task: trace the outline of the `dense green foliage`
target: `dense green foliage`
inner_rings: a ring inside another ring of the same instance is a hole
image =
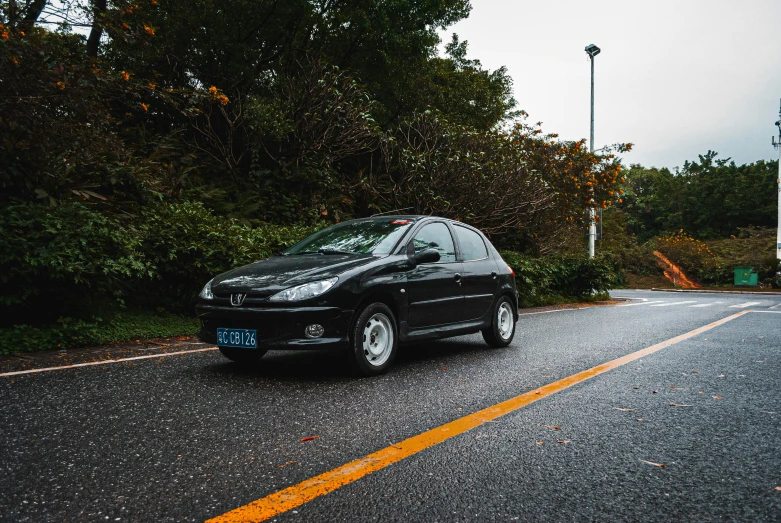
[[[527,256],[510,251],[502,251],[501,254],[506,263],[514,270],[521,306],[528,307],[564,301],[583,300],[590,298],[593,290],[600,294],[621,285],[623,281],[617,261],[610,256],[604,255],[589,259],[584,255],[553,255],[542,258]]]
[[[237,266],[252,262],[284,249],[316,230],[318,226],[248,226],[233,218],[214,215],[200,204],[183,202],[157,205],[132,220],[103,214],[80,203],[65,204],[54,207],[24,204],[11,205],[0,209],[0,283],[3,287],[1,326],[19,323],[47,323],[62,317],[75,317],[87,320],[105,313],[105,309],[125,304],[159,307],[178,312],[189,312],[201,286],[213,276]]]
[[[775,283],[779,261],[775,259],[775,232],[769,228],[776,226],[778,161],[762,161],[738,166],[728,159],[720,160],[715,152],[710,151],[695,161],[685,162],[683,168],[674,170],[650,168],[634,165],[622,172],[626,180],[625,194],[618,206],[604,216],[605,237],[601,248],[621,258],[623,270],[639,275],[650,275],[662,269],[654,269],[655,259],[652,252],[657,250],[682,269],[693,280],[705,285],[730,285],[733,280],[733,271],[736,266],[753,267],[760,275],[760,282]]]
[[[626,213],[628,220],[628,230],[642,241],[682,230],[696,238],[704,240],[726,237],[737,234],[739,228],[753,226],[775,227],[777,200],[777,188],[778,166],[777,161],[762,161],[738,166],[728,159],[720,160],[714,152],[708,152],[697,161],[685,163],[682,169],[673,173],[667,169],[646,168],[634,165],[624,172],[627,179],[627,187],[622,208]]]

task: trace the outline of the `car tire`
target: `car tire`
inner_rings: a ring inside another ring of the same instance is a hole
[[[267,350],[261,349],[251,349],[231,347],[219,347],[220,352],[227,358],[234,362],[242,364],[255,364],[264,356]]]
[[[516,324],[515,319],[514,306],[512,300],[506,296],[501,296],[492,309],[492,321],[490,327],[481,331],[484,339],[487,344],[492,347],[499,348],[508,346],[512,341],[514,337]]]
[[[350,338],[350,347],[351,362],[353,369],[357,374],[365,376],[373,376],[381,374],[387,371],[396,355],[398,344],[398,329],[395,317],[391,309],[382,302],[368,304],[358,315],[352,327]]]

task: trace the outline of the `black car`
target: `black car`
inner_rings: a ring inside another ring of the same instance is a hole
[[[392,362],[399,344],[480,332],[487,343],[494,347],[508,346],[513,339],[518,312],[514,273],[485,236],[477,229],[452,220],[427,216],[382,216],[344,222],[315,233],[281,254],[223,273],[207,283],[201,292],[196,308],[201,324],[200,340],[218,345],[225,357],[237,362],[256,362],[270,349],[348,349],[355,369],[366,376],[384,372]]]

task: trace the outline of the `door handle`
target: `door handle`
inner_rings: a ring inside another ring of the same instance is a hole
[[[455,273],[454,278],[456,282],[461,283],[461,274],[459,273]]]
[[[498,274],[494,271],[491,272],[492,279],[496,279],[497,275]]]

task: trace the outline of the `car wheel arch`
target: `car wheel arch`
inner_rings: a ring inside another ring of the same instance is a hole
[[[376,302],[382,303],[389,307],[393,313],[398,324],[400,317],[400,309],[399,305],[391,293],[383,291],[373,291],[362,298],[356,306],[353,315],[353,322],[366,306]]]
[[[498,300],[505,296],[509,298],[514,307],[514,318],[516,322],[519,316],[518,307],[519,307],[517,298],[514,293],[506,289],[499,292],[496,297],[494,304],[498,303]]]

